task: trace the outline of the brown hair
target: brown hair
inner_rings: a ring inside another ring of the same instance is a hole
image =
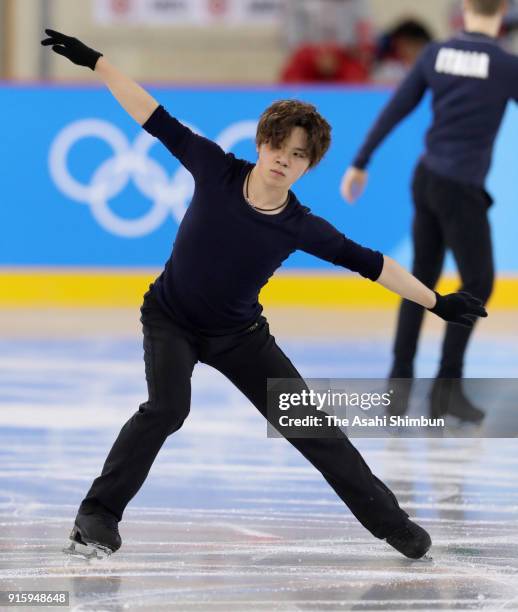
[[[470,0],[470,4],[474,13],[485,16],[495,16],[501,9],[505,5],[505,0]]]
[[[307,136],[308,155],[310,162],[309,167],[313,168],[319,163],[329,148],[331,140],[331,126],[317,111],[314,105],[297,100],[290,99],[276,101],[263,112],[259,120],[256,136],[256,142],[257,146],[268,142],[272,147],[277,148],[288,138],[293,128],[298,127],[305,129]]]

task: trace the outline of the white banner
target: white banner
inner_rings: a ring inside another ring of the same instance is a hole
[[[222,25],[237,26],[245,24],[258,24],[271,25],[279,23],[283,6],[285,0],[93,0],[94,14],[95,20],[99,23],[106,26],[126,24],[131,25],[156,26],[187,25],[205,26]]]

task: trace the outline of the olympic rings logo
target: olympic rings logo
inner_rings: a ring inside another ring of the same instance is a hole
[[[72,123],[63,129],[52,142],[49,155],[49,168],[52,179],[61,192],[73,200],[88,205],[93,216],[102,228],[115,235],[128,238],[134,238],[152,233],[165,221],[169,214],[180,224],[194,191],[194,181],[190,173],[181,165],[170,178],[161,164],[147,155],[157,140],[145,131],[139,133],[132,146],[122,131],[107,121],[94,119],[84,119]],[[82,184],[69,173],[68,156],[71,149],[79,140],[93,137],[105,141],[113,151],[113,156],[102,163],[94,173],[89,184]],[[109,201],[124,190],[130,179],[144,196],[151,200],[152,204],[148,211],[139,218],[128,219],[117,215],[110,208]],[[230,125],[219,134],[216,141],[225,151],[229,151],[240,141],[255,137],[257,123],[253,121],[242,121]],[[202,134],[195,126],[188,125],[195,133]]]

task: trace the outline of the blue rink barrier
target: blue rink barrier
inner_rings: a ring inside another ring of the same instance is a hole
[[[105,89],[95,87],[27,86],[0,86],[0,102],[8,120],[4,123],[1,148],[1,221],[0,266],[160,267],[169,255],[179,222],[192,194],[193,179],[165,149],[135,124]],[[390,93],[389,89],[279,87],[249,88],[171,88],[149,87],[150,91],[173,115],[237,155],[254,161],[256,155],[253,137],[259,114],[275,99],[293,97],[313,102],[333,126],[333,144],[324,161],[294,187],[301,201],[326,218],[352,239],[397,258],[407,266],[410,261],[411,204],[409,184],[431,114],[427,100],[380,146],[370,167],[370,181],[365,195],[355,207],[348,206],[338,195],[341,176]],[[518,140],[518,114],[514,106],[508,110],[497,145],[489,186],[496,202],[491,213],[498,270],[518,273],[518,251],[515,247],[518,212],[514,174],[515,144]],[[303,253],[296,253],[286,262],[285,268],[320,270],[331,266]]]

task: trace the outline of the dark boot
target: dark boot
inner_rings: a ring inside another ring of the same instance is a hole
[[[484,419],[485,413],[473,404],[464,394],[462,387],[462,379],[458,378],[447,379],[445,378],[437,378],[434,383],[430,395],[430,416],[433,418],[438,418],[450,415],[455,417],[464,422],[478,424]]]
[[[69,548],[63,551],[71,554],[75,554],[88,558],[96,557],[101,558],[108,556],[119,549],[122,543],[118,529],[118,520],[112,513],[107,510],[103,510],[97,509],[96,511],[87,513],[83,512],[78,513],[76,517],[74,526],[69,537],[71,541]]]
[[[430,548],[432,543],[429,534],[421,527],[407,518],[405,523],[386,538],[387,543],[407,557],[413,559],[418,559],[424,556]]]

